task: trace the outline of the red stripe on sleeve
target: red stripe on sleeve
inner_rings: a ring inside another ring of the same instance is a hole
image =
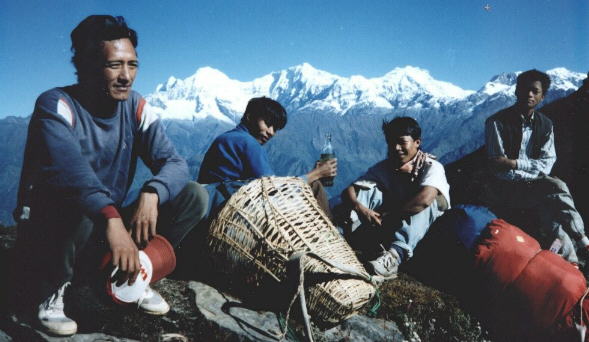
[[[119,218],[121,217],[118,211],[113,205],[110,205],[105,207],[100,210],[100,214],[102,214],[105,219],[115,218]]]
[[[137,108],[136,115],[137,124],[140,124],[141,122],[143,109],[146,102],[145,99],[142,98]]]

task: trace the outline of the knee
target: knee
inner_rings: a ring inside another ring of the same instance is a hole
[[[570,193],[569,189],[565,182],[559,179],[555,178],[555,186],[560,190],[563,192]]]
[[[316,180],[309,184],[309,185],[311,188],[313,192],[313,193],[317,193],[323,190],[324,191],[323,187],[320,181],[318,180]]]
[[[200,184],[193,181],[189,181],[183,189],[179,195],[180,199],[179,203],[183,203],[184,209],[188,209],[192,211],[197,217],[202,218],[206,213],[209,198],[208,193],[204,187]]]
[[[568,187],[565,182],[559,179],[560,178],[550,177],[546,177],[546,180],[550,187],[552,191],[553,192],[566,193],[570,193]]]

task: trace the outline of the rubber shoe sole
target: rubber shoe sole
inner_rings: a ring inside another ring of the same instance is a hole
[[[63,327],[53,327],[50,325],[45,324],[50,322],[44,321],[39,321],[38,324],[39,324],[41,329],[49,334],[53,335],[54,336],[69,336],[73,335],[77,333],[77,325],[75,321],[65,324],[61,324],[67,326]]]

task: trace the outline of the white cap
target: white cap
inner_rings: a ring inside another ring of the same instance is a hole
[[[141,266],[139,274],[138,274],[135,282],[130,287],[127,281],[120,286],[116,286],[116,282],[112,282],[111,280],[118,270],[118,267],[115,268],[107,281],[107,291],[115,301],[125,303],[135,303],[140,299],[151,280],[153,272],[153,268],[152,263],[147,254],[142,251],[139,251],[139,257]]]

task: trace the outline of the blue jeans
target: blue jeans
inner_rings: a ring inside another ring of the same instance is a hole
[[[423,238],[434,221],[445,212],[438,208],[438,203],[435,199],[431,205],[420,212],[411,216],[401,218],[392,222],[383,222],[384,228],[387,231],[391,230],[392,242],[388,243],[384,247],[388,249],[395,245],[399,246],[407,252],[408,259],[413,255],[413,251],[419,242]],[[357,195],[357,200],[369,209],[377,211],[386,205],[383,201],[383,194],[376,186],[369,189],[359,189]],[[352,231],[362,226],[356,213],[353,210],[351,216],[352,222]]]

